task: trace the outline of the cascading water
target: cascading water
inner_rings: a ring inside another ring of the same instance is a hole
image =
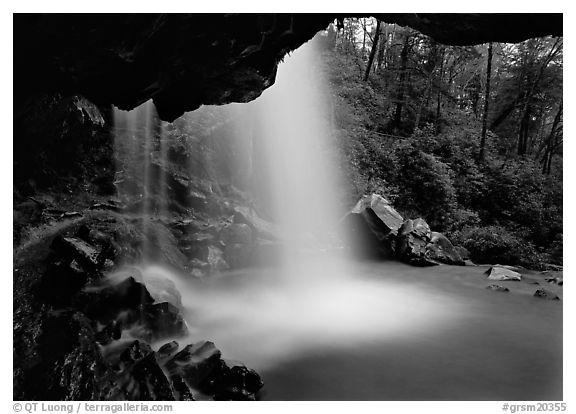
[[[142,240],[141,251],[143,260],[150,259],[152,247],[150,241],[151,237],[162,238],[161,234],[152,233],[152,222],[166,217],[167,211],[167,192],[166,173],[163,167],[166,163],[167,147],[164,131],[165,127],[158,117],[152,101],[148,101],[132,111],[123,111],[113,107],[115,138],[115,149],[117,168],[116,184],[120,198],[132,206],[132,210],[141,222]],[[157,244],[161,244],[163,240],[157,240]]]
[[[159,263],[149,263],[150,247],[144,247],[143,262],[135,265],[156,299],[180,301],[190,334],[188,338],[176,338],[183,343],[212,340],[227,358],[238,359],[260,372],[265,382],[263,399],[544,399],[561,397],[562,390],[557,388],[561,380],[561,309],[548,303],[532,304],[528,285],[518,288],[518,294],[497,296],[486,291],[481,268],[440,267],[425,270],[395,263],[353,263],[338,256],[336,224],[341,214],[336,190],[340,179],[333,152],[327,88],[321,78],[313,41],[300,48],[280,64],[276,83],[252,103],[220,108],[207,108],[210,115],[242,117],[231,127],[235,142],[243,143],[236,153],[250,160],[250,167],[231,171],[228,183],[244,183],[258,202],[255,210],[278,224],[284,259],[276,266],[229,271],[200,280],[188,274],[180,274]],[[150,233],[150,222],[166,216],[167,185],[165,173],[153,174],[154,166],[166,161],[167,153],[160,125],[149,102],[130,113],[115,111],[115,121],[118,132],[117,153],[120,160],[128,160],[119,165],[119,183],[128,198],[142,202],[135,214],[143,217],[143,233]],[[130,185],[130,174],[143,174],[143,186]],[[163,290],[166,279],[175,285],[179,296]],[[191,129],[205,126],[181,119]],[[189,170],[199,169],[191,161]],[[215,119],[212,131],[220,128]]]

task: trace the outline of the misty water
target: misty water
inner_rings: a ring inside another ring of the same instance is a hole
[[[276,84],[250,105],[265,136],[263,151],[268,165],[265,182],[284,247],[282,265],[230,271],[201,280],[156,264],[139,264],[119,272],[117,276],[139,273],[156,298],[171,299],[174,285],[180,296],[181,305],[190,333],[188,338],[176,338],[181,344],[203,340],[213,341],[227,359],[239,360],[257,371],[266,383],[259,398],[275,400],[483,400],[562,400],[562,302],[538,300],[532,296],[536,287],[530,280],[545,284],[544,278],[535,274],[522,282],[501,282],[512,290],[508,293],[488,291],[484,267],[441,266],[430,268],[417,268],[394,262],[359,262],[346,259],[337,247],[336,224],[342,212],[338,207],[336,187],[340,179],[335,161],[330,156],[330,117],[325,114],[327,91],[315,68],[313,44],[306,44],[280,65]],[[143,214],[152,214],[153,207],[145,204]],[[149,174],[146,166],[142,166],[144,175]]]
[[[199,281],[155,265],[139,268],[146,282],[172,280],[181,295],[191,336],[179,342],[206,340],[214,341],[227,359],[239,360],[260,373],[266,383],[260,398],[278,400],[413,400],[441,399],[450,400],[562,400],[562,305],[557,302],[539,300],[533,297],[535,286],[526,281],[544,280],[535,276],[522,282],[499,282],[511,289],[510,293],[495,292],[485,289],[490,283],[483,273],[487,267],[466,267],[444,266],[423,269],[392,262],[352,263],[333,257],[319,257],[310,259],[293,273],[277,268],[246,269]]]

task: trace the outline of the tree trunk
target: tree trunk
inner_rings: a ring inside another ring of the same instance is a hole
[[[376,30],[369,58],[364,76],[364,82],[368,82],[369,75],[374,59],[374,58],[378,49],[378,43],[380,32],[380,24],[381,24],[379,20],[375,20],[377,21],[376,28]]]
[[[366,40],[366,21],[364,18],[362,23],[363,31],[363,35],[362,52],[362,56],[363,58],[365,54]]]
[[[484,109],[482,121],[481,141],[479,158],[482,162],[485,157],[486,136],[487,130],[487,123],[489,107],[490,93],[491,66],[492,64],[492,43],[489,43],[488,48],[488,54],[486,74],[486,81],[485,96]]]
[[[548,143],[547,148],[544,154],[543,161],[543,168],[542,172],[546,174],[550,174],[552,158],[553,153],[555,146],[554,140],[556,136],[556,132],[562,115],[563,108],[563,104],[561,103],[557,112],[554,119],[550,134],[547,141]]]
[[[381,71],[384,60],[384,58],[386,51],[386,46],[388,42],[388,34],[386,26],[384,29],[384,33],[381,33],[380,36],[383,36],[383,39],[380,39],[379,44],[377,58],[376,67],[375,71],[376,69],[379,73]]]
[[[396,127],[400,127],[402,115],[403,102],[404,98],[404,86],[406,77],[408,56],[409,44],[409,37],[407,34],[403,46],[401,53],[400,72],[399,86],[396,98],[396,108],[394,118],[394,124]]]
[[[444,65],[445,51],[442,47],[440,58],[440,69],[437,86],[436,119],[436,132],[439,133],[439,122],[441,114],[441,94],[443,75],[444,69]]]

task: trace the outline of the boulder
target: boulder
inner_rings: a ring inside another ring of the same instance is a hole
[[[187,327],[178,308],[166,301],[161,303],[147,304],[140,305],[137,310],[130,313],[125,323],[140,327],[133,332],[132,335],[150,341],[158,340],[164,338],[185,335],[188,331]]]
[[[263,382],[259,375],[253,370],[248,368],[242,363],[234,361],[222,360],[219,369],[215,370],[213,374],[204,388],[208,392],[214,395],[214,400],[255,400],[255,394],[263,387]]]
[[[499,292],[509,292],[509,289],[500,285],[492,284],[488,286],[487,285],[486,289]]]
[[[171,383],[174,393],[176,400],[181,401],[193,401],[195,400],[190,389],[186,384],[181,376],[175,373],[171,378]]]
[[[368,211],[373,213],[388,230],[389,233],[396,235],[403,223],[403,218],[391,205],[387,199],[377,194],[371,194],[373,195],[364,196],[353,208],[350,213],[355,214],[366,214]]]
[[[81,313],[69,310],[62,311],[48,312],[43,320],[35,328],[38,332],[37,341],[33,350],[33,358],[24,363],[20,362],[23,377],[19,378],[19,385],[26,396],[31,396],[35,400],[68,400],[104,400],[107,384],[102,378],[112,374],[104,360],[94,336],[91,321]]]
[[[110,343],[115,340],[120,340],[122,333],[122,323],[118,321],[113,321],[108,324],[104,326],[101,330],[96,333],[95,337],[97,342],[98,342],[102,345],[106,345]]]
[[[431,232],[430,242],[426,247],[426,257],[431,260],[447,264],[464,266],[465,262],[452,244],[443,234],[436,232]]]
[[[209,376],[211,372],[219,366],[221,356],[221,352],[215,347],[214,343],[207,341],[202,341],[197,343],[188,345],[181,351],[176,354],[166,365],[169,375],[178,374],[186,381],[188,385],[198,390],[203,380]]]
[[[79,305],[83,308],[85,313],[90,317],[102,323],[108,323],[115,319],[122,311],[137,311],[142,304],[152,304],[154,300],[143,283],[138,282],[131,276],[118,283],[100,288],[92,288],[78,298]]]
[[[137,387],[127,387],[124,389],[132,391],[128,399],[142,401],[174,401],[175,399],[171,389],[170,384],[156,360],[154,353],[151,353],[146,356],[134,364],[131,370],[132,376]]]
[[[547,282],[551,284],[556,284],[560,286],[563,286],[563,278],[561,277],[549,277],[545,279],[546,281]]]
[[[63,260],[68,263],[75,261],[86,271],[93,271],[97,269],[99,263],[98,258],[100,251],[96,248],[82,239],[75,237],[67,237],[60,235],[55,238],[51,245],[51,247],[57,258]]]
[[[248,368],[241,363],[222,360],[220,352],[211,342],[204,341],[187,346],[169,361],[165,366],[174,388],[177,392],[180,400],[194,399],[197,394],[216,400],[255,400],[255,395],[263,385],[262,379],[255,371]]]
[[[177,341],[172,341],[163,345],[158,349],[157,354],[158,358],[162,359],[171,357],[172,356],[178,351],[179,347],[179,345]]]
[[[501,281],[521,281],[521,275],[515,271],[499,266],[493,266],[484,273],[488,275],[488,280]]]
[[[559,296],[548,290],[544,289],[539,289],[537,290],[536,290],[533,296],[541,299],[550,300],[560,300]]]
[[[69,263],[60,262],[50,265],[42,275],[36,287],[35,292],[38,298],[54,306],[65,307],[69,305],[74,294],[80,291],[88,281],[88,274],[79,268],[75,260]]]
[[[394,249],[394,238],[398,233],[403,223],[403,219],[401,215],[393,209],[388,200],[376,194],[364,196],[354,207],[340,222],[350,236],[348,246],[354,253],[361,256],[390,258]]]
[[[408,219],[403,223],[399,230],[395,247],[396,247],[396,252],[400,257],[403,260],[415,265],[420,266],[432,265],[433,263],[425,259],[426,247],[430,240],[431,231],[427,223],[423,219],[419,218],[414,220]]]
[[[131,343],[128,346],[120,355],[120,361],[131,364],[145,357],[153,352],[152,348],[147,343],[136,340]]]

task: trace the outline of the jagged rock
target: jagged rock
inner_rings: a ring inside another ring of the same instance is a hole
[[[487,285],[486,289],[499,292],[509,292],[509,289],[499,285],[493,284],[488,286]]]
[[[412,264],[417,265],[425,265],[429,261],[424,259],[426,252],[426,246],[429,242],[431,233],[430,228],[426,222],[423,219],[419,218],[415,220],[407,219],[399,229],[396,244],[396,252],[403,260],[408,261]]]
[[[118,211],[122,211],[123,207],[115,204],[109,203],[94,203],[88,208],[91,210],[96,210],[98,209],[103,210]]]
[[[85,286],[89,279],[88,274],[80,269],[75,260],[69,263],[63,263],[61,262],[50,265],[47,270],[43,273],[35,291],[38,297],[54,306],[64,307],[69,305],[74,294],[78,292]]]
[[[144,304],[152,304],[154,300],[148,291],[145,285],[136,281],[133,277],[129,277],[124,280],[116,284],[99,289],[92,289],[79,298],[80,304],[87,315],[103,323],[107,323],[115,319],[120,312],[125,311],[134,311]]]
[[[131,364],[145,357],[153,352],[152,348],[146,343],[135,339],[120,355],[120,361]]]
[[[146,340],[158,340],[164,338],[184,335],[188,332],[187,327],[178,308],[167,302],[148,304],[141,305],[127,317],[127,323],[139,325],[142,328],[132,335],[137,335]]]
[[[493,266],[484,273],[488,275],[488,280],[503,281],[521,281],[521,275],[516,272],[501,266]]]
[[[222,360],[219,369],[215,370],[208,380],[205,380],[204,391],[214,395],[214,400],[254,400],[256,393],[263,387],[263,382],[259,375],[253,370],[249,369],[243,364],[239,362]]]
[[[87,271],[95,271],[98,267],[98,258],[100,251],[80,238],[72,237],[57,236],[51,245],[51,248],[59,260],[63,260],[69,263],[74,260]]]
[[[395,211],[386,199],[376,194],[372,194],[363,197],[346,216],[342,219],[341,223],[347,230],[350,236],[349,246],[353,252],[361,256],[391,257],[392,256],[394,239],[403,223],[403,219],[401,215]]]
[[[464,261],[452,244],[443,234],[436,232],[431,232],[431,237],[430,242],[426,247],[426,257],[429,259],[447,264],[456,265],[465,265]]]
[[[253,240],[253,236],[251,227],[247,224],[241,223],[233,223],[226,226],[221,230],[220,235],[220,239],[225,246],[233,244],[252,244]]]
[[[399,230],[398,235],[400,237],[408,234],[412,234],[420,238],[425,240],[429,240],[431,236],[431,230],[429,226],[425,220],[421,218],[413,219],[409,219],[405,220]]]
[[[256,394],[264,384],[258,374],[241,363],[222,360],[220,352],[211,342],[203,341],[192,345],[188,345],[166,364],[174,389],[180,394],[180,399],[184,397],[192,399],[195,393],[210,397],[215,400],[254,400]]]
[[[134,379],[138,386],[131,396],[130,400],[151,401],[174,401],[175,399],[168,380],[161,369],[156,360],[154,353],[150,353],[139,361],[132,367],[131,372]]]
[[[211,372],[219,366],[221,356],[221,352],[217,349],[213,343],[208,341],[202,341],[197,343],[188,345],[181,351],[176,354],[171,360],[167,362],[166,367],[171,376],[174,374],[178,374],[186,381],[188,385],[194,388],[199,389],[202,382],[205,378],[209,376]]]
[[[23,112],[20,106],[33,95],[48,89],[82,91],[91,99],[102,104],[113,104],[122,109],[130,109],[153,97],[161,119],[171,121],[203,104],[223,104],[231,102],[247,102],[259,96],[263,90],[274,84],[277,65],[284,55],[312,38],[318,31],[326,29],[329,23],[346,15],[328,14],[223,14],[208,19],[199,13],[166,15],[160,14],[104,16],[88,14],[80,16],[54,15],[41,17],[24,15],[15,17],[14,26],[15,50],[22,51],[14,57],[15,90],[22,90],[15,113]],[[411,26],[447,44],[479,44],[491,41],[516,42],[532,37],[562,34],[562,14],[396,14],[373,14],[385,22]],[[217,20],[219,25],[206,24],[206,20]],[[87,44],[91,47],[91,54],[86,54]]]
[[[178,351],[179,347],[179,345],[177,341],[172,341],[163,345],[158,349],[157,354],[158,357],[163,359],[164,358],[168,358],[172,356]]]
[[[23,389],[23,394],[36,400],[103,400],[108,386],[104,378],[111,373],[103,359],[94,337],[90,321],[83,314],[68,310],[48,313],[40,326],[40,333],[33,359],[24,362],[21,366],[23,371],[20,385]]]
[[[193,401],[195,400],[189,388],[186,384],[181,376],[177,374],[173,374],[171,377],[171,383],[175,393],[175,399],[179,401]]]
[[[553,300],[560,300],[559,296],[548,290],[544,289],[539,289],[535,291],[534,296],[540,298],[540,299]]]
[[[113,341],[121,338],[122,330],[122,323],[118,321],[112,321],[98,332],[95,334],[96,341],[103,345],[108,344]]]
[[[403,223],[403,218],[391,205],[389,201],[383,197],[377,194],[374,194],[365,196],[360,200],[358,202],[351,211],[352,214],[366,214],[368,211],[373,213],[388,230],[389,233],[396,235]]]
[[[149,291],[156,301],[157,302],[167,302],[179,308],[183,308],[181,295],[175,284],[172,280],[168,279],[150,279],[146,281],[146,285]]]

